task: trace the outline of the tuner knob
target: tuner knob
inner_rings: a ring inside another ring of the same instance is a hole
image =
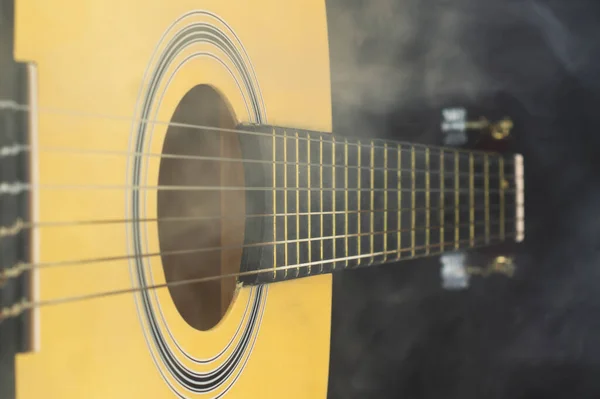
[[[442,109],[442,121],[440,127],[444,135],[443,143],[446,145],[456,147],[465,145],[468,141],[467,130],[479,131],[481,134],[488,135],[495,140],[504,140],[509,136],[514,126],[513,122],[510,118],[506,117],[498,121],[493,123],[483,116],[477,120],[467,121],[467,109],[460,107]]]
[[[496,256],[486,267],[467,266],[467,254],[462,251],[444,254],[439,258],[442,265],[441,271],[442,285],[444,289],[451,290],[463,290],[469,288],[470,277],[477,275],[483,277],[487,277],[493,274],[500,274],[512,278],[514,275],[516,267],[512,257],[502,256]]]
[[[500,140],[507,138],[509,136],[512,129],[514,125],[512,120],[508,118],[505,118],[500,121],[496,123],[491,126],[490,133],[493,139]]]

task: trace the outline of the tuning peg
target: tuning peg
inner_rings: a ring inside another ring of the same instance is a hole
[[[512,257],[504,256],[497,256],[484,267],[479,267],[467,265],[467,254],[461,251],[444,254],[439,258],[442,265],[441,272],[442,285],[444,289],[451,290],[463,290],[469,287],[471,276],[476,276],[487,277],[493,274],[499,274],[504,275],[510,278],[513,277],[516,269],[514,261]]]
[[[502,140],[508,137],[511,131],[514,126],[514,124],[512,120],[508,118],[505,118],[490,126],[490,134],[494,139],[498,140]]]
[[[485,268],[471,267],[467,267],[467,273],[471,275],[478,275],[486,277],[492,274],[502,274],[508,277],[513,277],[515,272],[515,265],[513,260],[511,257],[501,256],[496,256]]]
[[[458,107],[456,108],[448,108],[442,110],[442,121],[440,127],[444,135],[444,145],[458,146],[466,144],[468,140],[466,133],[467,130],[479,131],[481,134],[490,136],[495,140],[504,140],[509,136],[514,126],[513,122],[510,118],[506,117],[496,122],[490,122],[486,117],[482,116],[477,120],[467,120],[467,109]]]

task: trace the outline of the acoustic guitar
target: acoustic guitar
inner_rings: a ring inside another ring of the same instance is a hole
[[[152,398],[321,398],[327,397],[333,275],[357,269],[524,240],[523,163],[521,155],[404,143],[378,139],[355,139],[333,133],[327,20],[325,1],[121,0],[1,0],[0,7],[0,391],[1,399]]]

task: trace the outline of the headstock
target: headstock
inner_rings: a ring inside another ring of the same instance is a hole
[[[474,112],[470,113],[465,107],[450,107],[442,110],[441,115],[440,130],[443,137],[442,141],[444,146],[466,149],[489,151],[500,153],[510,154],[514,140],[515,124],[510,117],[502,115],[482,115]],[[515,275],[516,265],[514,255],[517,243],[506,242],[502,244],[469,251],[459,251],[442,255],[440,259],[442,285],[445,289],[454,290],[468,289],[472,277],[488,277],[494,275],[499,275],[511,278]]]

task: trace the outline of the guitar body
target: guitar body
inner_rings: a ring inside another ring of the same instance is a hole
[[[165,153],[170,129],[166,123],[139,122],[143,120],[170,122],[187,93],[199,96],[201,106],[184,120],[199,126],[218,113],[221,122],[212,124],[229,129],[240,124],[270,124],[331,132],[330,75],[325,5],[323,0],[234,2],[230,1],[65,0],[58,3],[41,0],[16,1],[15,60],[34,64],[37,84],[32,93],[32,104],[49,112],[32,113],[36,139],[32,145],[50,151],[38,151],[36,185],[63,188],[40,190],[34,199],[34,213],[41,224],[87,220],[129,220],[143,218],[148,222],[41,227],[34,237],[33,262],[45,264],[164,251],[170,235],[173,247],[189,248],[202,230],[163,232],[156,219],[168,214],[184,216],[185,210],[201,216],[213,211],[239,215],[241,203],[231,195],[217,198],[217,210],[195,209],[188,199],[162,211],[158,190],[147,190],[135,199],[125,187],[134,185],[157,186],[160,179],[176,179],[158,157],[134,157],[132,153]],[[59,398],[253,398],[324,398],[327,393],[331,312],[331,274],[260,286],[244,287],[227,282],[212,287],[221,297],[219,316],[204,322],[194,309],[207,309],[203,294],[167,288],[38,308],[33,315],[34,350],[16,357],[16,390],[18,399]],[[37,302],[130,288],[198,276],[195,267],[213,263],[227,272],[240,256],[237,252],[186,258],[181,272],[168,272],[166,257],[150,256],[139,262],[124,257],[110,262],[41,268],[35,272]],[[199,244],[237,242],[243,238],[238,225],[223,222],[220,233]],[[197,163],[179,179],[211,179],[211,165]],[[240,175],[220,169],[220,180],[234,184]],[[239,148],[220,144],[218,151],[234,154]],[[186,143],[169,145],[177,153],[185,153]],[[201,150],[215,143],[191,142]],[[92,186],[115,187],[100,190]]]

